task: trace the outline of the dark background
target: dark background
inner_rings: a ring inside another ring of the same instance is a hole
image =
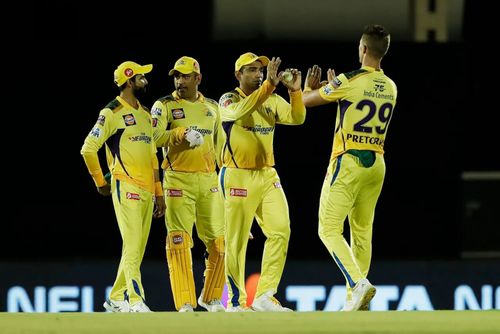
[[[331,66],[338,73],[350,71],[359,67],[357,52],[359,36],[350,43],[309,39],[289,41],[264,39],[224,41],[212,41],[211,25],[212,2],[159,4],[141,1],[132,8],[122,4],[104,7],[82,2],[63,3],[37,2],[33,50],[38,72],[30,98],[32,118],[27,125],[28,154],[21,162],[26,171],[26,184],[19,186],[22,193],[7,204],[14,217],[4,224],[7,237],[1,245],[0,259],[15,261],[33,259],[119,259],[121,241],[110,198],[100,197],[80,155],[80,149],[100,110],[119,93],[113,82],[113,72],[117,65],[126,60],[154,64],[153,72],[148,74],[149,90],[142,103],[150,107],[156,99],[173,91],[173,80],[167,75],[175,60],[184,55],[192,56],[200,62],[203,80],[199,89],[206,96],[216,100],[237,85],[233,72],[234,60],[246,51],[283,58],[282,68],[296,67],[305,75],[308,67],[318,63],[324,70]],[[376,212],[373,243],[374,259],[458,259],[466,246],[463,241],[464,221],[464,187],[460,177],[462,172],[500,170],[498,143],[498,109],[494,101],[495,89],[490,83],[495,70],[487,34],[491,29],[488,14],[493,12],[480,1],[465,1],[462,42],[434,43],[393,42],[381,65],[398,86],[399,92],[397,104],[386,141],[386,179]],[[334,105],[309,108],[305,124],[298,127],[278,126],[275,135],[276,166],[289,202],[292,225],[288,259],[330,259],[317,234],[317,212],[321,186],[331,151],[335,117]],[[165,259],[165,230],[163,218],[153,222],[145,259]],[[252,230],[256,239],[249,244],[248,253],[251,258],[260,258],[264,237],[256,224]],[[472,229],[486,244],[500,238],[500,223],[492,230]],[[203,250],[200,241],[195,237],[194,258],[200,258]],[[500,191],[494,188],[491,194],[500,201]],[[280,86],[277,92],[286,98],[287,92]]]

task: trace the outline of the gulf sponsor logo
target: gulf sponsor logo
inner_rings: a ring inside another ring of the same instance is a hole
[[[229,98],[227,99],[226,100],[222,102],[223,107],[226,107],[233,103],[233,101]]]
[[[181,197],[183,196],[183,192],[182,189],[167,189],[167,196],[170,197]]]
[[[157,118],[153,118],[152,122],[152,126],[155,127],[157,127],[158,119]]]
[[[182,108],[177,108],[179,109],[172,109],[172,115],[174,119],[181,119],[185,118],[185,114]]]
[[[127,192],[126,194],[126,198],[132,200],[140,200],[140,195],[136,193]]]
[[[281,183],[278,181],[274,182],[273,183],[274,187],[277,188],[282,188]]]
[[[136,123],[136,121],[133,115],[131,114],[126,114],[128,115],[123,115],[123,118],[126,125],[127,126],[135,125]]]
[[[230,196],[243,197],[247,197],[247,189],[239,188],[230,188]]]

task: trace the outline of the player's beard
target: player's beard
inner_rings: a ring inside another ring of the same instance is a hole
[[[135,86],[133,89],[133,93],[136,98],[140,100],[142,98],[146,95],[146,86],[141,87]]]

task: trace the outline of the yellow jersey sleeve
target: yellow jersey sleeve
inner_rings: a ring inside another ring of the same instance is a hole
[[[85,139],[81,152],[85,163],[92,178],[97,187],[103,187],[106,183],[100,164],[98,156],[98,151],[109,137],[114,134],[115,130],[109,120],[113,117],[113,113],[109,108],[105,108],[100,112],[96,123]],[[108,167],[111,165],[111,160],[108,154],[108,148],[106,148],[107,153]],[[109,122],[105,122],[107,118]]]
[[[222,121],[235,121],[241,119],[255,111],[256,108],[264,103],[271,95],[276,88],[266,80],[265,80],[260,88],[255,91],[243,100],[239,99],[237,94],[231,93],[224,94],[219,101],[219,105],[221,108]]]
[[[291,104],[289,103],[280,96],[276,94],[277,107],[276,105],[277,115],[277,124],[294,125],[299,125],[304,123],[306,116],[306,108],[302,100],[302,91],[298,90],[300,91],[290,92],[289,91]]]

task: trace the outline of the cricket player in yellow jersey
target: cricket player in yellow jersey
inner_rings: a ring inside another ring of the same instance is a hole
[[[328,84],[320,86],[321,69],[316,65],[308,71],[303,97],[305,105],[309,107],[338,102],[338,107],[333,145],[333,150],[321,194],[319,213],[319,236],[341,270],[346,279],[348,291],[344,311],[367,310],[376,290],[367,278],[371,260],[371,245],[374,214],[377,201],[382,189],[385,173],[384,146],[389,125],[396,102],[397,90],[395,83],[381,70],[381,60],[388,50],[391,37],[384,27],[377,25],[370,25],[365,28],[359,43],[359,60],[362,65],[360,69],[335,76],[334,70],[328,69]],[[344,221],[348,217],[350,229],[350,246],[343,236]]]
[[[206,247],[204,286],[197,302],[209,312],[224,312],[225,309],[221,301],[224,285],[224,216],[223,199],[219,190],[216,166],[220,161],[220,152],[224,139],[217,102],[205,97],[197,90],[202,78],[199,64],[194,58],[185,56],[177,60],[169,75],[174,77],[175,92],[156,101],[152,109],[154,128],[154,136],[158,146],[164,148],[164,160],[162,164],[164,171],[164,182],[163,187],[167,203],[166,218],[167,235],[166,248],[170,277],[170,281],[176,309],[180,312],[192,312],[197,305],[191,255],[193,225],[196,224],[197,234]]]
[[[153,139],[152,119],[148,109],[142,106],[137,98],[145,91],[148,83],[144,75],[152,70],[152,65],[140,65],[134,62],[126,61],[118,66],[114,73],[115,82],[120,90],[120,94],[101,111],[95,125],[85,140],[81,153],[100,194],[107,196],[112,194],[113,203],[123,243],[121,260],[119,266],[117,276],[109,297],[104,304],[105,309],[114,312],[151,312],[145,302],[145,295],[141,280],[140,268],[148,238],[152,219],[163,216],[165,209],[165,205],[159,177],[158,162],[156,155],[157,149]],[[105,143],[108,166],[111,172],[110,184],[104,177],[98,158],[98,151]]]
[[[225,199],[226,239],[226,280],[229,292],[228,311],[292,311],[282,306],[275,297],[284,268],[290,235],[290,221],[287,201],[277,173],[274,167],[273,139],[276,124],[299,125],[305,121],[306,110],[302,101],[301,80],[301,73],[295,69],[278,73],[281,58],[269,58],[248,52],[240,56],[235,63],[235,76],[239,83],[239,87],[223,95],[219,102],[224,130],[227,138],[223,151],[223,167],[219,174],[221,185]],[[246,305],[247,295],[245,289],[245,260],[249,234],[254,216],[266,237],[262,261],[261,275],[251,309]],[[290,103],[273,92],[280,81],[288,88]],[[266,81],[264,79],[264,69],[267,65]]]

